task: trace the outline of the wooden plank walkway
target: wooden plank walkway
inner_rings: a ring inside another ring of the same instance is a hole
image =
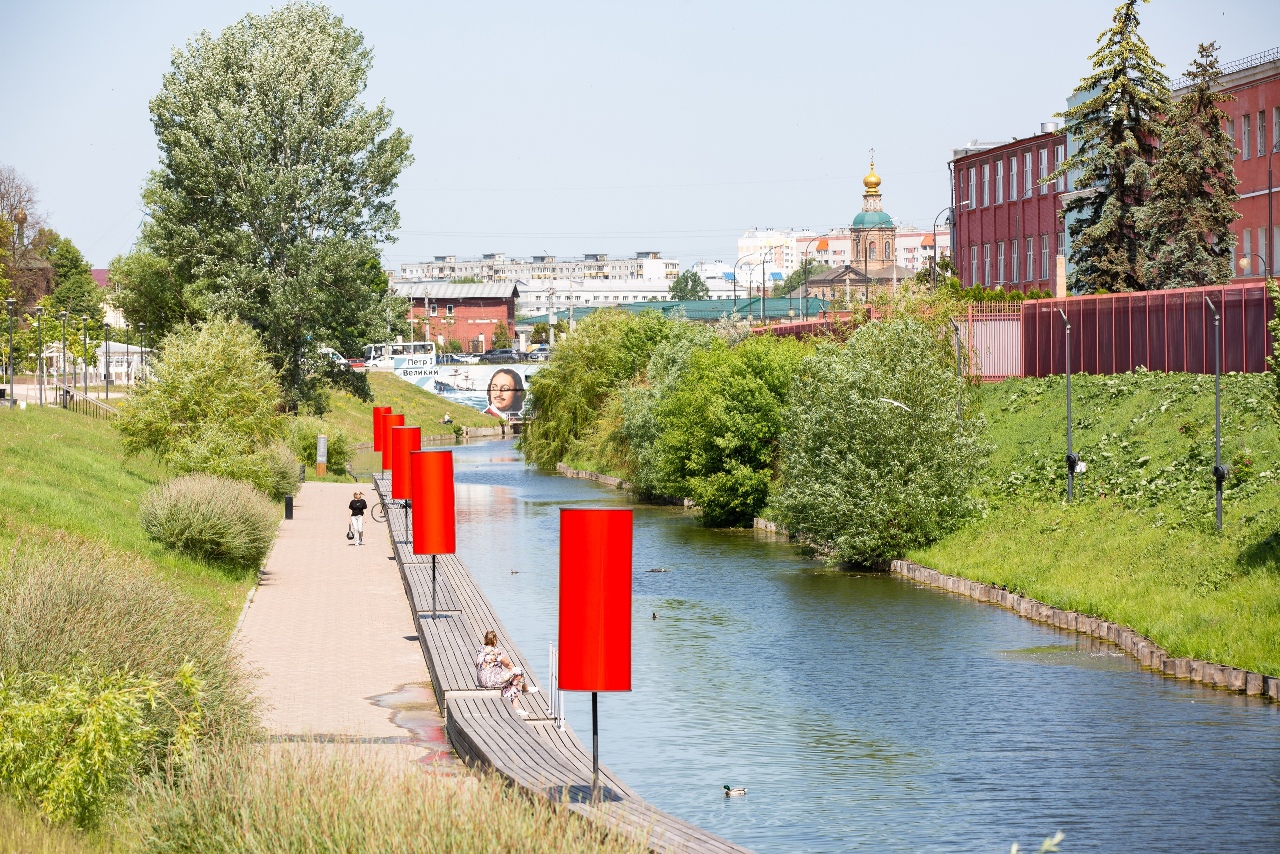
[[[388,476],[375,475],[374,486],[388,510],[388,526],[407,597],[419,629],[419,641],[446,724],[446,733],[457,754],[469,764],[490,767],[516,784],[560,803],[584,817],[643,840],[652,851],[718,854],[752,854],[748,850],[652,807],[605,766],[600,766],[601,798],[591,801],[591,754],[567,725],[562,731],[550,715],[548,690],[523,695],[518,702],[528,717],[521,717],[495,690],[478,688],[475,679],[474,655],[486,630],[494,630],[512,662],[523,667],[531,684],[539,685],[528,663],[468,570],[453,554],[436,558],[436,616],[431,615],[431,556],[412,555],[404,511],[388,499],[390,487]]]

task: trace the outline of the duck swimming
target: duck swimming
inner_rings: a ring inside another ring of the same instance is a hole
[[[734,788],[726,784],[723,787],[725,791],[725,797],[734,797],[745,796],[747,792],[747,788],[743,787]]]

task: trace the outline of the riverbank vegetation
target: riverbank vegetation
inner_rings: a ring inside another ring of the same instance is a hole
[[[972,398],[972,388],[957,376],[954,350],[945,329],[944,303],[905,302],[877,307],[888,320],[845,330],[848,340],[806,341],[752,332],[730,318],[713,327],[649,312],[597,311],[584,320],[529,383],[536,415],[520,442],[530,461],[547,469],[560,463],[615,475],[631,482],[642,495],[691,499],[707,525],[748,526],[761,514],[786,522],[806,546],[834,561],[867,564],[883,560],[908,543],[925,544],[955,527],[971,510],[966,494],[983,458],[981,419],[969,405],[957,431],[956,403]],[[859,484],[892,484],[897,498],[886,502],[883,490],[864,489],[860,505],[851,492],[840,498],[857,506],[833,508],[833,489],[844,489],[855,476]],[[896,531],[885,541],[881,530],[886,514],[895,516]],[[895,512],[908,505],[915,511],[903,517]]]

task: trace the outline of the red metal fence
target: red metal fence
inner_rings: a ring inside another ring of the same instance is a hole
[[[1064,373],[1066,362],[1062,309],[1071,324],[1072,371],[1099,374],[1122,373],[1141,366],[1154,371],[1212,373],[1214,369],[1213,346],[1213,313],[1204,298],[1208,297],[1221,316],[1222,372],[1264,372],[1273,343],[1266,325],[1276,312],[1263,284],[1256,284],[1103,295],[1025,301],[1021,307],[1022,375],[1039,377]]]

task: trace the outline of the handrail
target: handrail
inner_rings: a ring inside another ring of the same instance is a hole
[[[61,393],[61,407],[94,417],[109,420],[118,416],[120,412],[117,408],[84,394],[82,391],[54,380],[49,383],[57,392]]]

